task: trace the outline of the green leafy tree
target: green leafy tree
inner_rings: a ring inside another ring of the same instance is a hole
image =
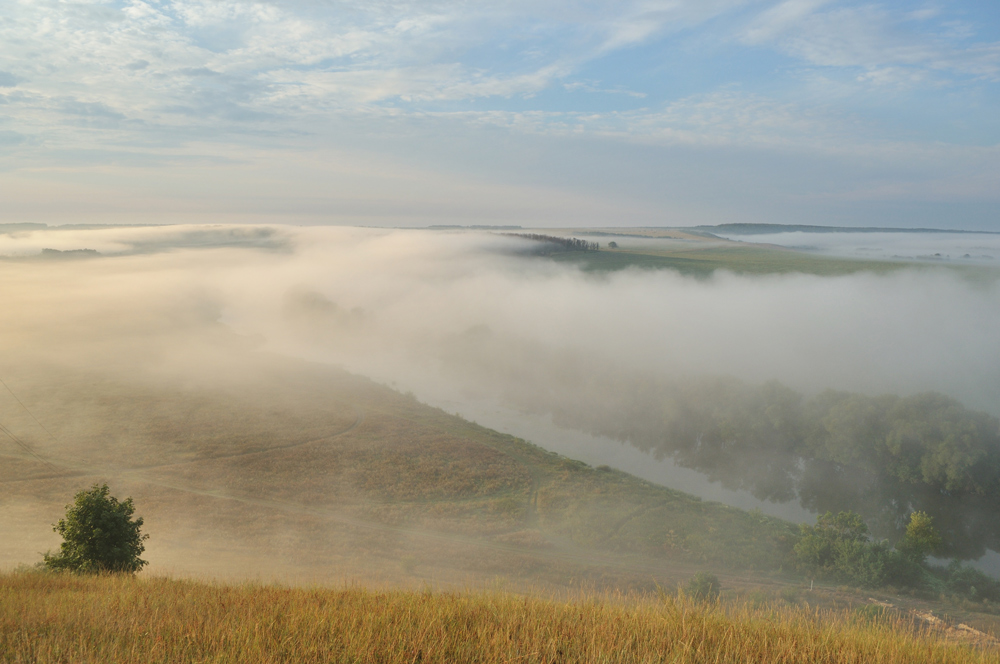
[[[143,543],[149,536],[140,532],[143,521],[142,517],[133,519],[134,507],[131,497],[121,501],[110,495],[107,484],[99,485],[95,484],[91,489],[78,492],[73,503],[67,506],[66,516],[53,526],[54,531],[60,534],[64,540],[57,554],[45,553],[44,564],[48,569],[87,573],[109,572],[132,573],[140,571],[148,562],[139,558],[145,549]]]
[[[804,570],[837,580],[869,587],[881,587],[893,568],[893,554],[885,543],[870,540],[868,529],[862,517],[855,512],[841,512],[836,515],[829,512],[819,517],[815,526],[801,525],[801,537],[793,549],[799,564]]]
[[[808,566],[820,569],[833,569],[836,565],[838,557],[843,557],[847,550],[856,550],[869,542],[869,531],[862,517],[855,512],[841,512],[836,515],[828,512],[818,517],[816,526],[800,525],[801,537],[794,547],[795,554],[799,561]]]
[[[941,536],[933,526],[932,519],[927,513],[920,511],[915,511],[910,516],[905,535],[896,547],[903,555],[920,564],[924,564],[927,556],[936,552],[941,548],[943,541]]]

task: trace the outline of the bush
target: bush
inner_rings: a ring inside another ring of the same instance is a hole
[[[145,548],[143,543],[149,536],[140,533],[143,518],[132,519],[134,508],[131,497],[121,502],[110,494],[107,484],[95,485],[90,490],[77,492],[73,504],[67,506],[66,516],[53,526],[53,530],[65,538],[57,554],[44,553],[44,567],[53,570],[62,570],[80,573],[117,572],[122,573],[136,573],[148,562],[139,558]]]
[[[800,525],[802,536],[793,549],[799,566],[810,572],[841,582],[861,585],[865,587],[877,587],[884,584],[892,564],[892,551],[883,543],[870,541],[868,528],[859,514],[851,512],[842,512],[836,515],[829,512],[819,517],[815,526]]]
[[[1000,582],[984,573],[974,568],[961,565],[958,561],[953,561],[948,567],[946,575],[946,584],[947,590],[956,595],[976,601],[1000,601]]]
[[[912,512],[905,536],[894,549],[885,541],[875,541],[870,538],[868,529],[861,516],[853,512],[842,512],[836,515],[829,512],[819,517],[815,526],[801,525],[801,537],[794,548],[797,563],[802,570],[836,581],[871,588],[887,585],[917,589],[925,589],[931,580],[925,562],[928,554],[937,550],[941,543],[941,538],[933,527],[931,518],[923,512]]]
[[[687,594],[691,597],[699,601],[704,600],[713,601],[719,598],[721,587],[721,583],[716,575],[706,572],[697,572],[687,585]]]

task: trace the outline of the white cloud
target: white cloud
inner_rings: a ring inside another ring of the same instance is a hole
[[[269,112],[268,103],[288,96],[272,89],[273,84],[317,87],[297,96],[300,103],[312,98],[328,109],[347,88],[358,91],[348,96],[362,103],[394,97],[416,101],[533,94],[572,73],[581,64],[607,51],[641,42],[665,28],[691,26],[741,4],[745,0],[541,3],[513,2],[499,5],[482,2],[342,2],[326,5],[299,2],[277,3],[236,0],[177,0],[157,3],[131,0],[121,7],[106,3],[68,4],[44,0],[18,3],[0,25],[0,53],[14,66],[6,75],[23,82],[23,88],[39,98],[71,97],[86,103],[101,103],[124,115],[151,124],[196,121],[187,110],[204,107],[198,100],[207,87],[217,89],[230,103],[257,112]],[[503,55],[488,66],[464,63],[462,52],[496,40]],[[208,70],[229,76],[211,84],[191,82],[191,74]]]
[[[330,112],[371,112],[371,105],[394,101],[412,103],[529,97],[556,86],[632,94],[611,82],[599,86],[570,78],[589,60],[741,10],[750,0],[664,0],[545,2],[340,2],[322,5],[304,2],[271,3],[246,0],[179,0],[160,2],[131,0],[121,7],[105,3],[61,3],[45,0],[19,3],[0,24],[0,51],[12,65],[3,75],[18,86],[0,91],[19,130],[44,132],[51,141],[65,124],[79,123],[79,115],[68,108],[99,107],[132,125],[118,127],[120,141],[185,127],[217,128],[220,120],[277,130],[297,125],[304,114]],[[771,44],[813,65],[862,68],[856,80],[868,85],[918,85],[939,70],[984,77],[1000,77],[1000,45],[986,44],[950,49],[944,41],[900,28],[902,21],[932,21],[930,10],[900,18],[877,6],[842,6],[827,0],[785,0],[761,13],[744,29],[743,40],[756,45]],[[753,139],[769,120],[745,102],[729,123]],[[685,135],[675,116],[692,103],[682,99],[662,113],[657,134]],[[681,125],[721,116],[702,101]],[[488,60],[466,59],[464,53],[486,42],[496,55]],[[802,116],[772,109],[792,121],[788,132],[793,136]],[[634,129],[658,124],[647,117],[629,124]],[[729,140],[724,130],[716,139]]]
[[[604,136],[618,136],[651,143],[710,146],[750,146],[811,151],[819,150],[841,152],[868,144],[850,137],[855,127],[845,122],[831,109],[780,101],[760,95],[730,90],[689,96],[657,108],[648,107],[628,112],[539,112],[463,114],[470,120],[492,123],[534,133],[572,134],[583,131]],[[588,89],[574,86],[570,89]]]
[[[809,64],[826,67],[854,67],[876,72],[897,72],[905,66],[918,72],[907,76],[870,76],[863,79],[872,83],[921,82],[927,80],[926,73],[935,72],[951,75],[982,77],[994,81],[1000,80],[1000,43],[974,44],[962,43],[970,37],[968,30],[959,30],[956,24],[926,25],[929,20],[939,15],[937,8],[924,8],[915,12],[902,13],[885,4],[846,5],[825,0],[787,0],[758,15],[743,31],[742,38],[747,44],[762,45],[772,44],[780,50]],[[912,22],[925,22],[920,26],[912,26]]]
[[[792,29],[806,17],[812,14],[822,6],[829,4],[831,0],[785,0],[758,15],[745,30],[744,39],[750,43],[756,44],[768,42]]]
[[[603,53],[643,43],[659,33],[668,32],[675,32],[692,27],[748,4],[752,0],[704,0],[700,2],[694,2],[679,0],[647,0],[623,6],[623,11],[611,19],[606,35],[599,51]]]
[[[612,88],[602,87],[599,81],[588,80],[586,81],[575,81],[571,83],[567,83],[563,85],[564,89],[571,92],[578,91],[590,93],[605,94],[620,94],[629,96],[640,99],[647,97],[646,93],[618,87]]]
[[[309,71],[283,70],[266,73],[262,78],[272,84],[274,92],[269,99],[276,103],[313,105],[324,108],[357,109],[357,104],[367,104],[397,98],[403,101],[466,100],[481,97],[508,97],[535,93],[549,86],[553,80],[565,73],[565,69],[557,65],[548,66],[525,74],[498,76],[469,69],[457,64],[441,64],[397,69],[351,69],[339,71]]]

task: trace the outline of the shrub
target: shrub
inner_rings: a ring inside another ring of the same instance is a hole
[[[932,525],[932,520],[927,514],[919,511],[912,514],[904,537],[893,550],[886,541],[875,541],[870,538],[868,529],[861,516],[853,512],[841,512],[835,516],[829,512],[819,517],[815,526],[801,525],[801,538],[793,548],[799,568],[839,582],[874,588],[889,584],[899,587],[922,589],[927,587],[930,577],[925,563],[927,555],[939,549],[942,540]]]
[[[86,573],[108,572],[133,573],[140,571],[148,562],[139,558],[145,549],[143,542],[149,537],[139,532],[144,520],[140,517],[133,521],[134,506],[131,498],[121,501],[110,495],[107,484],[99,485],[95,484],[91,489],[77,492],[73,504],[67,506],[66,516],[53,526],[53,530],[65,538],[57,554],[44,553],[44,564],[47,569]]]
[[[946,586],[949,591],[960,596],[977,601],[1000,601],[1000,582],[984,573],[974,568],[961,565],[958,561],[953,561],[947,569]]]
[[[836,515],[829,512],[819,517],[815,526],[801,525],[802,536],[793,549],[799,566],[807,570],[837,581],[871,587],[883,586],[893,564],[893,555],[888,546],[881,542],[872,542],[869,537],[869,531],[861,516],[853,512],[842,512]]]
[[[721,589],[721,583],[716,575],[703,571],[695,574],[689,582],[687,586],[687,594],[694,599],[712,601],[718,599]]]

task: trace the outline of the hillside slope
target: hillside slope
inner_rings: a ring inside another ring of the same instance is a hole
[[[785,561],[792,542],[792,524],[694,498],[608,468],[595,469],[419,403],[412,398],[337,369],[249,353],[238,355],[240,371],[219,371],[211,378],[120,375],[26,367],[8,377],[28,411],[4,401],[5,421],[23,444],[0,442],[3,530],[18,534],[0,544],[0,564],[28,563],[59,542],[49,530],[75,491],[106,480],[116,493],[132,495],[149,531],[148,556],[153,570],[233,576],[250,575],[474,582],[501,576],[532,582],[564,584],[571,579],[652,577],[675,565],[683,576],[695,565],[732,569],[778,569]]]

